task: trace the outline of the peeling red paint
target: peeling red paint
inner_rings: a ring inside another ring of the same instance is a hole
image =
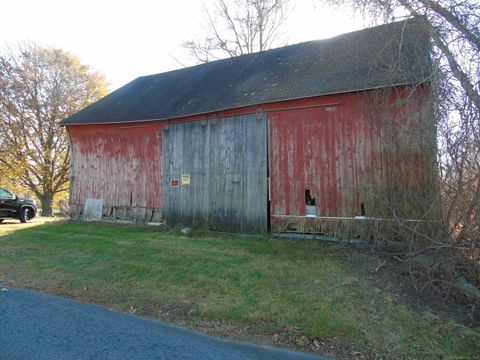
[[[383,104],[388,112],[388,119],[381,119],[380,111],[369,111],[368,106],[372,100],[373,92],[343,94],[334,98],[324,97],[322,101],[338,100],[339,105],[287,111],[274,111],[269,113],[269,141],[271,209],[272,216],[280,215],[305,216],[305,190],[309,189],[311,196],[315,197],[318,216],[333,217],[352,217],[362,215],[361,203],[372,205],[372,197],[382,186],[391,187],[399,187],[406,191],[421,191],[427,184],[428,158],[417,131],[419,119],[419,114],[425,110],[425,105],[419,99],[423,98],[421,89],[416,91],[406,107],[395,106],[398,97],[404,97],[406,91],[391,91],[387,96],[387,103]],[[411,123],[407,127],[406,120],[410,119]],[[402,150],[399,142],[405,145]],[[375,210],[370,208],[370,214]]]
[[[318,216],[332,217],[361,215],[361,203],[371,204],[372,193],[383,186],[420,190],[427,186],[428,170],[432,163],[418,134],[423,114],[429,110],[422,100],[427,91],[420,87],[407,94],[407,89],[395,89],[388,92],[383,111],[371,104],[376,91],[341,94],[253,106],[210,114],[206,114],[168,120],[101,125],[68,125],[72,148],[72,177],[70,203],[73,213],[80,213],[86,198],[103,198],[104,208],[123,207],[155,211],[160,218],[162,203],[162,131],[168,124],[234,116],[240,114],[266,112],[268,117],[270,196],[270,211],[274,225],[276,215],[305,216],[305,189],[309,189],[316,202]],[[143,221],[148,221],[148,215],[142,217]]]
[[[96,198],[103,199],[104,206],[123,206],[127,207],[161,209],[161,163],[160,159],[162,126],[143,128],[128,128],[117,125],[83,125],[68,127],[72,148],[72,178],[70,203],[74,206],[82,207],[86,198]]]

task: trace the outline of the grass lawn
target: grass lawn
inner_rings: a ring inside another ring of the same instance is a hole
[[[44,291],[104,305],[133,313],[151,316],[216,334],[276,344],[333,355],[342,358],[473,358],[479,353],[480,329],[467,327],[433,311],[413,305],[400,292],[394,276],[390,277],[379,265],[379,260],[339,246],[313,241],[297,241],[238,234],[195,234],[188,236],[152,228],[58,221],[49,223],[40,217],[34,223],[26,225],[15,222],[0,223],[0,283]]]

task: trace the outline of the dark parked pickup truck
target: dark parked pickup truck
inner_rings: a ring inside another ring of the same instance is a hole
[[[20,222],[25,223],[34,218],[37,212],[36,205],[35,201],[30,199],[22,199],[12,193],[6,189],[0,188],[0,223],[7,218],[12,218],[20,220]]]

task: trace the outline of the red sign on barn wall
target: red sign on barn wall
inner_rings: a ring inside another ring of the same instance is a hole
[[[179,179],[174,179],[170,181],[170,186],[173,187],[179,187],[179,183],[180,183]]]

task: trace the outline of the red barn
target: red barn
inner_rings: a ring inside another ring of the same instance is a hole
[[[104,219],[126,219],[143,223],[162,222],[241,232],[265,232],[269,230],[313,231],[323,227],[328,220],[344,221],[386,216],[394,203],[402,216],[415,216],[424,205],[433,178],[435,137],[428,98],[431,69],[428,38],[415,19],[350,33],[325,40],[308,42],[149,76],[140,77],[62,122],[70,135],[72,156],[71,173],[70,210],[73,217],[82,217],[87,199],[99,199]]]

